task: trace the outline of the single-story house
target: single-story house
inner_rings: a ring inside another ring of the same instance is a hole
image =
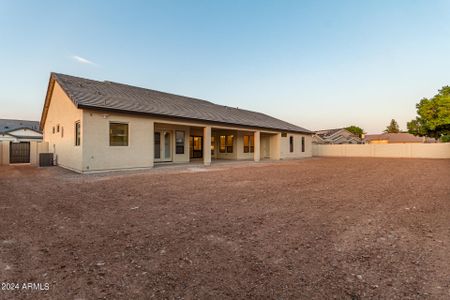
[[[408,143],[435,143],[438,141],[433,138],[415,136],[412,134],[404,132],[399,133],[389,133],[375,134],[365,135],[364,139],[364,143],[369,144],[375,144]]]
[[[35,121],[8,119],[0,119],[0,165],[20,163],[36,163],[37,159],[37,144],[43,141],[43,137],[42,133],[40,130],[39,122]]]
[[[213,160],[228,159],[233,160],[288,159],[311,157],[311,131],[264,114],[243,109],[220,105],[207,101],[109,81],[98,81],[61,74],[51,73],[40,125],[44,135],[44,141],[48,143],[49,151],[53,153],[56,164],[78,172],[89,172],[128,169],[150,168],[159,163],[187,163],[193,161],[201,161],[207,166]]]
[[[327,129],[316,131],[314,133],[312,142],[315,144],[362,144],[362,141],[360,137],[347,130],[346,128],[337,128],[335,129]]]

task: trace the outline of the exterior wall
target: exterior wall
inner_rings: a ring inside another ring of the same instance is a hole
[[[30,164],[33,165],[37,166],[39,163],[39,154],[41,153],[48,152],[48,143],[44,142],[36,141],[30,141]],[[9,155],[10,151],[10,141],[0,141],[0,165],[7,165],[10,163],[9,159],[10,159]]]
[[[260,139],[260,159],[270,159],[271,157],[271,135],[267,135],[261,134]]]
[[[50,102],[48,112],[43,131],[44,137],[44,141],[48,143],[50,152],[54,154],[57,164],[66,168],[78,171],[82,171],[82,146],[76,146],[75,145],[75,122],[80,120],[81,130],[81,145],[84,143],[83,130],[84,126],[82,118],[83,117],[82,110],[78,109],[68,97],[56,81]],[[60,132],[53,133],[53,127],[57,128],[59,123],[60,128]]]
[[[215,136],[215,150],[216,148],[215,158],[220,159],[229,159],[234,160],[238,159],[238,153],[237,155],[238,149],[238,131],[236,130],[214,130],[213,136]],[[234,135],[233,144],[233,153],[220,153],[220,136],[222,135]],[[243,139],[242,142],[242,148],[243,148]],[[242,149],[242,153],[243,153],[243,149]]]
[[[38,166],[39,164],[39,154],[42,153],[48,153],[49,151],[48,143],[46,142],[31,142],[30,145],[30,161],[31,165]]]
[[[281,137],[281,142],[280,147],[281,145],[280,158],[283,159],[291,159],[308,157],[312,157],[312,135],[305,135],[294,133],[288,133],[286,137]],[[289,140],[291,136],[294,138],[294,151],[290,153],[290,147]],[[302,152],[301,143],[301,139],[303,136],[305,139],[305,150],[306,151]]]
[[[123,114],[104,113],[95,111],[83,110],[82,139],[83,158],[82,171],[87,172],[113,170],[124,169],[147,168],[153,167],[154,153],[154,126],[155,120],[144,116],[129,115]],[[128,124],[129,137],[128,146],[110,146],[109,137],[109,124],[112,122],[120,122]]]
[[[237,138],[235,142],[236,146],[236,159],[241,160],[247,160],[254,159],[254,152],[244,153],[244,137],[245,135],[254,136],[254,133],[252,132],[238,131],[237,134]]]
[[[9,165],[9,141],[4,141],[1,143],[2,149],[1,153],[2,151],[1,164],[4,165]]]
[[[320,156],[351,157],[387,157],[410,158],[450,158],[450,143],[431,143],[427,144],[419,143],[411,143],[405,144],[373,144],[345,145],[313,145],[313,156]]]

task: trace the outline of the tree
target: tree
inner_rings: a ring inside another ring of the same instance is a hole
[[[346,127],[345,129],[352,133],[352,134],[356,135],[361,138],[364,132],[363,129],[357,126],[353,125]]]
[[[444,142],[446,141],[450,141],[450,86],[444,86],[439,90],[437,94],[430,99],[424,98],[416,105],[418,116],[413,120],[407,123],[408,132],[418,136],[425,136],[440,139]]]
[[[399,133],[400,131],[399,126],[395,119],[392,119],[389,125],[388,125],[384,131],[386,133]]]

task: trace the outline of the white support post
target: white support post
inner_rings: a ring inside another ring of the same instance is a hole
[[[254,134],[254,161],[256,162],[260,161],[260,131],[255,131]]]
[[[209,166],[211,163],[211,127],[209,126],[203,128],[203,155],[204,165]]]

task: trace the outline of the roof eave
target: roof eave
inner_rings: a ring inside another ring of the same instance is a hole
[[[281,132],[291,132],[311,135],[314,133],[310,131],[297,130],[287,129],[281,129],[264,127],[256,126],[245,125],[234,123],[216,121],[200,119],[178,116],[174,116],[151,113],[132,111],[118,109],[101,107],[79,104],[76,106],[80,109],[89,109],[93,110],[114,112],[127,114],[142,115],[152,116],[169,119],[170,118],[180,119],[184,120],[193,121],[204,123],[210,123],[223,125],[228,126],[232,125],[236,127],[248,129],[256,129],[272,131]]]

